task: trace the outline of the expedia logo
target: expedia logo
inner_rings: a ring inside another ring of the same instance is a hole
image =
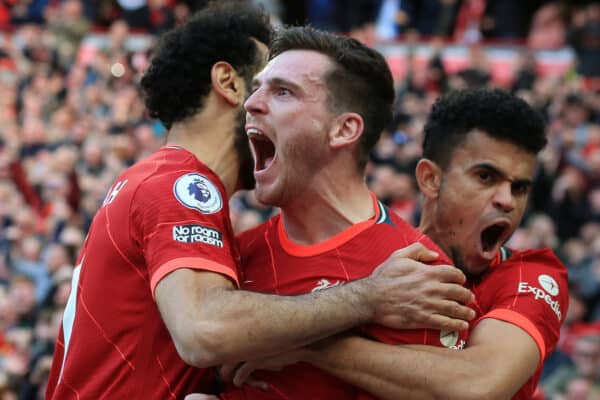
[[[535,300],[542,300],[548,304],[559,320],[561,320],[562,316],[558,300],[554,300],[552,296],[556,296],[559,292],[559,288],[557,283],[551,276],[543,274],[538,277],[538,281],[542,288],[536,287],[531,285],[527,282],[520,282],[518,288],[518,293],[532,293]]]
[[[538,276],[538,281],[542,287],[547,292],[552,296],[554,296],[558,295],[559,291],[559,287],[556,281],[550,276],[545,274]]]

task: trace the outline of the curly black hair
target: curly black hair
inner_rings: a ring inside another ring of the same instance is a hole
[[[495,138],[509,141],[535,155],[546,145],[547,141],[543,117],[523,100],[500,89],[479,88],[451,92],[435,101],[424,128],[423,156],[435,162],[443,168],[447,167],[454,149],[462,144],[468,133],[475,129],[480,130]]]
[[[262,9],[243,1],[215,1],[192,16],[185,24],[170,31],[161,37],[150,66],[141,80],[141,87],[144,93],[146,106],[151,117],[158,118],[168,130],[175,123],[194,115],[203,104],[203,100],[210,91],[211,83],[211,68],[216,62],[225,61],[231,64],[248,83],[257,71],[260,64],[259,52],[255,40],[268,45],[273,35],[269,17]]]
[[[352,38],[341,36],[318,30],[309,26],[289,27],[277,32],[271,44],[271,59],[288,50],[310,50],[318,52],[330,58],[336,66],[323,77],[329,90],[329,105],[335,112],[343,112],[350,111],[359,113],[364,121],[364,129],[361,139],[359,153],[357,157],[358,168],[363,169],[366,164],[370,151],[378,140],[383,129],[388,125],[392,118],[392,109],[395,95],[392,75],[386,60],[383,55]]]

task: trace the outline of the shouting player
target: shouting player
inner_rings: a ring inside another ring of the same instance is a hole
[[[165,35],[142,82],[149,111],[169,128],[166,146],[125,171],[116,180],[95,217],[80,256],[57,345],[47,391],[47,399],[176,399],[193,390],[207,389],[212,379],[208,370],[194,368],[268,355],[303,345],[355,325],[371,321],[397,327],[423,325],[462,328],[468,315],[469,310],[454,301],[471,297],[469,291],[453,283],[465,279],[460,271],[447,267],[438,272],[410,260],[390,260],[367,279],[309,296],[279,297],[234,290],[239,282],[239,258],[229,218],[228,196],[247,181],[237,175],[244,166],[245,137],[242,108],[250,78],[264,66],[271,32],[267,15],[245,3],[216,2],[182,26]],[[436,288],[437,299],[415,303],[411,296],[423,296],[431,286]],[[450,318],[437,315],[456,307]]]

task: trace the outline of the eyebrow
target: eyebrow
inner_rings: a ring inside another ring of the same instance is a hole
[[[484,169],[489,171],[514,184],[519,184],[528,186],[532,186],[532,180],[527,178],[520,178],[512,179],[504,172],[491,164],[486,162],[481,162],[483,163],[478,163],[471,166],[470,170],[479,169]]]
[[[295,91],[302,91],[301,86],[289,80],[281,78],[274,77],[267,80],[266,83],[269,87],[278,86],[285,86]],[[255,77],[252,81],[252,88],[255,89],[261,84],[262,80]]]

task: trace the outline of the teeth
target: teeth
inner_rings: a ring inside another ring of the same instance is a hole
[[[263,133],[259,130],[255,128],[249,128],[246,132],[248,136],[253,135],[263,135]]]

